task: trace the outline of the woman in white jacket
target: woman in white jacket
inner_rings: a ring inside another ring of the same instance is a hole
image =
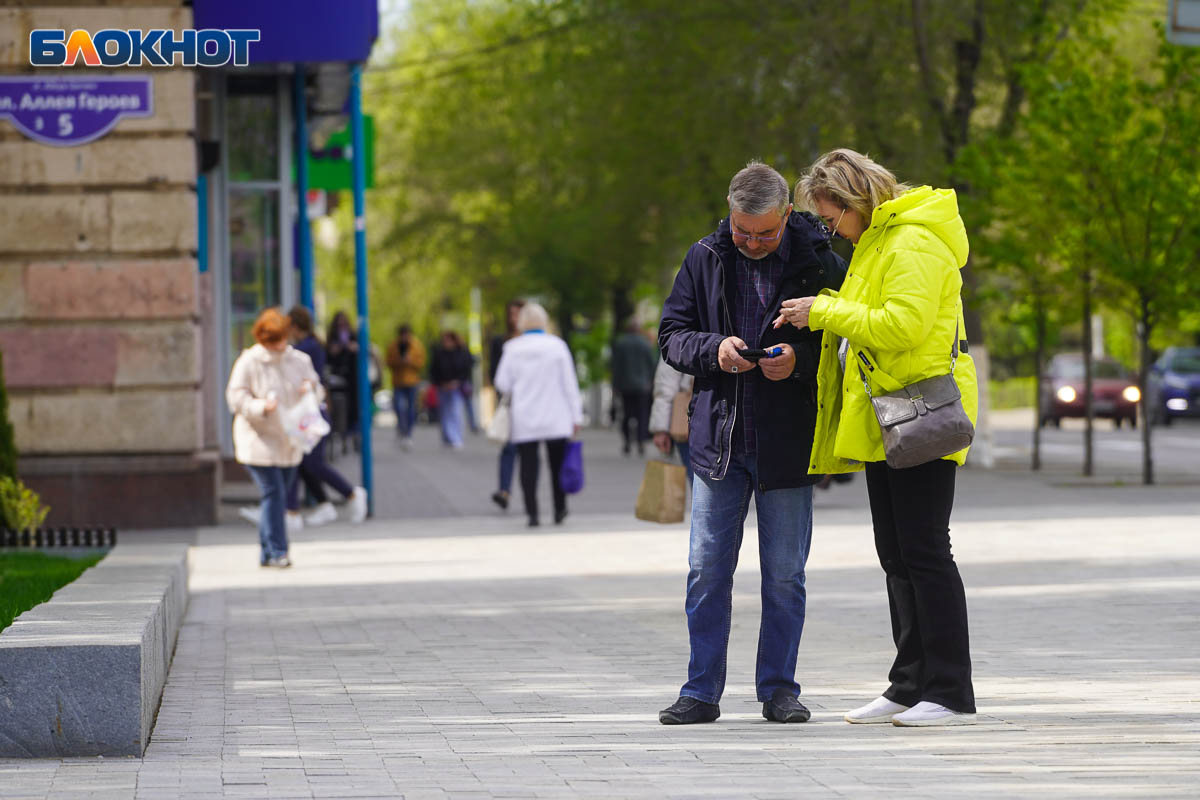
[[[281,420],[283,409],[293,405],[308,391],[319,391],[319,380],[309,356],[289,346],[290,319],[277,309],[269,308],[260,314],[252,329],[256,344],[243,351],[233,366],[226,392],[227,405],[234,415],[233,436],[236,460],[247,468],[259,488],[262,498],[259,517],[260,565],[272,567],[290,567],[285,512],[287,491],[303,455],[303,449],[287,435]]]
[[[679,392],[693,393],[694,377],[676,370],[660,358],[654,375],[653,398],[650,416],[649,427],[655,446],[665,455],[669,455],[673,444],[678,450],[680,459],[686,470],[688,487],[692,484],[692,473],[689,448],[687,440],[674,440],[670,433],[671,420],[674,401]]]
[[[566,499],[559,477],[568,439],[577,433],[582,422],[582,404],[572,357],[563,339],[546,332],[548,317],[544,308],[537,303],[526,303],[519,312],[517,323],[519,335],[505,343],[494,383],[495,388],[510,399],[511,421],[511,442],[517,446],[520,463],[520,481],[530,528],[539,525],[537,487],[539,468],[538,444],[545,441],[549,459],[553,491],[555,523],[561,523],[567,514]]]

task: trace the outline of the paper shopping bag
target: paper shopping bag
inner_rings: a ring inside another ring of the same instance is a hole
[[[635,514],[638,519],[666,524],[683,522],[686,496],[686,469],[681,465],[654,459],[646,462],[644,474],[636,502]]]

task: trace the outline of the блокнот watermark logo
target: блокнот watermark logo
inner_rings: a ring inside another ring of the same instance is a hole
[[[92,33],[77,28],[69,33],[63,29],[36,29],[30,32],[30,65],[37,67],[67,67],[79,65],[91,67],[166,67],[175,66],[196,67],[245,66],[249,64],[249,45],[262,39],[258,29],[186,29],[178,31],[167,29],[136,30],[106,29]],[[176,64],[177,57],[181,57],[181,63]]]

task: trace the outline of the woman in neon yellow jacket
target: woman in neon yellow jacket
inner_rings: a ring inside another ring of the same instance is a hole
[[[897,655],[889,675],[890,685],[879,698],[845,715],[851,723],[891,723],[902,726],[969,724],[975,717],[965,593],[950,547],[949,522],[954,497],[955,469],[965,461],[966,450],[908,469],[893,469],[886,464],[880,429],[857,366],[859,350],[878,366],[871,376],[873,393],[882,393],[950,371],[953,337],[963,336],[960,288],[969,245],[953,191],[901,185],[890,171],[855,150],[838,149],[819,158],[796,186],[796,205],[813,209],[835,233],[849,239],[856,247],[841,291],[785,301],[776,325],[790,324],[824,331],[818,375],[818,413],[809,473],[840,473],[865,468],[878,556],[885,572]],[[977,409],[977,388],[973,362],[963,353],[953,368],[966,412],[974,423]],[[877,372],[890,376],[898,385],[878,384]]]

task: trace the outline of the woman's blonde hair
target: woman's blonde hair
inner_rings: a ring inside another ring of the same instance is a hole
[[[912,188],[898,181],[893,173],[867,156],[846,148],[840,148],[827,153],[818,158],[795,185],[795,204],[813,211],[817,201],[824,199],[858,214],[865,225],[869,225],[874,209]]]

